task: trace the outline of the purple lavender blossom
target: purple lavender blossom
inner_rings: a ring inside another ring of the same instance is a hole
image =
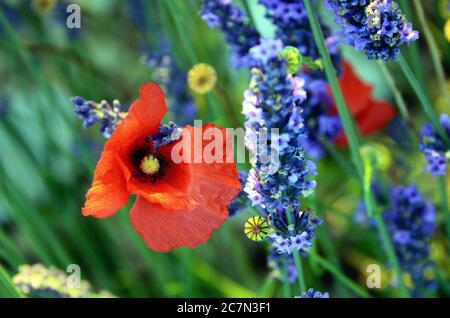
[[[256,158],[249,175],[245,189],[253,204],[261,207],[270,213],[290,206],[294,210],[298,210],[300,206],[297,198],[301,195],[307,195],[315,186],[315,182],[308,179],[315,174],[315,166],[313,162],[307,160],[301,142],[301,138],[304,134],[304,127],[301,104],[304,99],[304,94],[299,94],[298,81],[293,82],[293,77],[288,75],[285,62],[272,57],[267,63],[261,63],[261,69],[254,69],[252,80],[253,85],[244,95],[243,112],[246,117],[246,145]],[[276,138],[268,142],[273,146],[268,149],[259,149],[257,142],[261,135],[266,133],[268,138]],[[270,132],[272,128],[279,129],[279,135],[271,136]],[[266,159],[275,153],[274,158]]]
[[[270,275],[282,281],[286,280],[290,283],[294,283],[297,278],[297,272],[293,257],[292,255],[278,253],[273,247],[271,252],[267,259],[268,265],[269,270],[270,268]]]
[[[387,226],[389,234],[393,242],[395,251],[403,271],[408,273],[414,285],[411,290],[415,296],[421,296],[427,291],[433,291],[436,287],[436,280],[428,274],[433,271],[434,266],[430,258],[430,243],[435,230],[436,215],[434,205],[429,201],[424,199],[415,185],[407,187],[391,187],[385,192],[373,189],[376,194],[376,200],[378,205],[384,208],[383,217]],[[367,221],[372,228],[376,227],[374,221],[366,216],[365,218],[360,217],[365,210],[364,204],[360,204],[358,214],[360,214],[358,219]]]
[[[285,46],[292,46],[297,48],[301,54],[314,60],[320,58],[319,52],[315,42],[303,1],[293,0],[259,0],[260,3],[266,7],[266,17],[272,21],[277,26],[276,38],[280,39]],[[337,36],[331,32],[329,28],[320,21],[327,46],[336,69],[339,70],[342,59],[338,48],[339,40]]]
[[[299,196],[308,196],[316,184],[310,178],[316,174],[314,163],[306,158],[302,142],[305,132],[305,128],[302,115],[303,110],[301,106],[307,96],[303,87],[305,83],[303,78],[289,74],[286,61],[278,57],[281,46],[278,40],[263,41],[255,50],[251,50],[259,67],[252,70],[252,78],[250,88],[244,93],[243,113],[246,117],[245,127],[246,131],[245,144],[253,156],[252,165],[244,190],[253,204],[262,209],[267,216],[273,231],[269,238],[276,253],[289,255],[295,251],[305,255],[312,244],[315,234],[315,229],[322,222],[306,211],[300,212]],[[261,138],[266,139],[267,144],[261,144]],[[279,132],[273,135],[271,129],[275,129]]]
[[[303,145],[309,156],[314,160],[319,160],[324,156],[323,141],[333,142],[341,130],[341,123],[339,117],[331,113],[332,100],[328,92],[328,85],[326,81],[322,79],[313,77],[306,73],[303,73],[299,75],[305,82],[304,89],[306,92],[307,97],[302,106],[304,110],[303,115],[305,123],[305,128],[306,132],[302,139]]]
[[[428,171],[434,176],[446,176],[447,165],[450,160],[450,148],[436,131],[430,123],[426,123],[421,129],[420,140],[420,149],[424,154],[427,165],[424,169]],[[440,116],[440,123],[443,127],[448,137],[450,138],[450,117],[447,113]]]
[[[75,106],[74,112],[78,115],[79,118],[83,120],[83,127],[86,128],[90,127],[97,123],[100,123],[100,131],[105,138],[109,138],[115,129],[122,121],[126,116],[127,113],[122,110],[122,106],[118,100],[113,101],[112,105],[105,101],[104,100],[99,103],[91,101],[87,101],[83,98],[78,96],[71,98],[71,101]]]
[[[260,36],[245,14],[237,7],[232,4],[231,0],[203,0],[200,15],[203,20],[210,28],[216,28],[220,27],[225,36],[226,40],[231,47],[231,57],[232,63],[236,68],[253,67],[253,60],[249,54],[250,48],[258,45]]]
[[[296,298],[330,298],[329,293],[326,292],[322,294],[321,292],[315,291],[311,288],[308,291],[299,296],[295,297]]]
[[[341,27],[346,42],[354,47],[358,50],[363,50],[369,59],[375,59],[387,61],[396,60],[400,50],[400,46],[404,43],[408,43],[415,41],[419,38],[419,33],[413,30],[412,25],[407,21],[398,4],[392,0],[378,0],[370,2],[366,0],[328,0],[329,7],[337,18],[336,21]]]
[[[312,242],[315,238],[316,228],[323,222],[308,211],[300,211],[302,212],[292,213],[292,220],[288,220],[286,213],[273,213],[269,215],[270,225],[276,230],[270,235],[269,239],[272,243],[272,246],[277,253],[291,255],[294,251],[298,251],[302,255],[307,255],[308,249],[312,247]]]
[[[244,171],[238,171],[239,180],[241,184],[241,190],[237,197],[234,199],[232,203],[228,206],[229,216],[230,217],[237,215],[241,213],[249,206],[250,202],[247,197],[246,194],[243,189],[245,184],[247,180],[248,173]]]

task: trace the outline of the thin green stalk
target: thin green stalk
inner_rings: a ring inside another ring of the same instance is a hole
[[[326,221],[319,227],[319,231],[318,240],[320,245],[324,250],[329,259],[331,259],[334,264],[340,269],[341,267],[340,261],[336,252],[335,243],[331,235],[329,225]],[[316,193],[312,193],[308,198],[308,201],[310,205],[314,210],[319,217],[319,218],[324,219],[325,215],[323,207],[321,202],[317,198]]]
[[[446,77],[444,69],[441,60],[440,56],[439,49],[433,36],[433,34],[426,19],[424,9],[421,0],[413,0],[414,7],[417,12],[418,17],[423,29],[430,53],[433,64],[436,74],[441,92],[442,96],[446,98],[448,104],[450,105],[450,95],[447,89],[446,84]]]
[[[20,252],[16,245],[7,233],[0,227],[0,257],[3,257],[8,264],[10,264],[13,268],[17,267],[25,262],[25,259]]]
[[[283,278],[283,296],[286,298],[291,298],[291,292],[289,279],[288,270],[288,266],[286,258],[282,258],[283,268],[282,272]]]
[[[179,6],[180,2],[165,1],[166,6],[167,4],[167,9],[174,23],[178,38],[181,42],[185,52],[189,57],[190,61],[194,66],[198,61],[197,57],[192,45],[188,41],[188,37],[186,36],[186,32],[183,28],[180,18],[179,12],[183,12]]]
[[[185,297],[194,297],[193,291],[192,266],[193,258],[193,254],[194,250],[190,250],[186,248],[179,250],[180,255],[179,256],[182,262],[180,262],[182,265],[180,269],[181,274],[182,276],[183,288],[183,292]]]
[[[14,28],[5,16],[3,12],[0,9],[0,24],[3,28],[16,53],[22,61],[25,66],[25,68],[40,87],[42,95],[53,109],[57,110],[65,124],[71,125],[72,114],[59,106],[58,97],[55,93],[46,76],[40,72],[39,67],[33,61],[31,53],[26,50]],[[53,149],[53,155],[59,154],[61,157],[65,156],[69,162],[75,163],[75,159],[71,156],[64,153],[60,146],[53,139],[53,137],[46,129],[47,139],[51,144],[51,148]],[[80,153],[84,159],[88,158],[84,147],[80,147]],[[79,143],[82,146],[81,137],[76,134],[74,136]],[[45,120],[43,112],[39,112],[39,118],[43,121]],[[88,160],[82,160],[81,162],[87,161]]]
[[[256,297],[256,293],[250,290],[243,286],[239,283],[219,272],[209,264],[198,257],[195,257],[193,260],[192,271],[193,275],[197,276],[200,280],[207,284],[208,288],[210,286],[218,290],[225,297],[248,298],[252,298]]]
[[[265,279],[264,283],[257,293],[257,298],[261,298],[270,297],[271,293],[270,293],[273,288],[273,287],[275,280],[273,276],[271,275],[270,275]]]
[[[359,144],[358,135],[352,118],[344,100],[342,92],[338,84],[337,76],[330,56],[326,46],[324,36],[317,17],[313,10],[311,0],[306,0],[304,1],[308,17],[313,33],[314,38],[323,61],[325,72],[342,122],[345,134],[348,140],[350,146],[350,150],[353,162],[356,168],[357,174],[361,177],[363,174],[363,165],[359,150]]]
[[[0,264],[0,297],[17,298],[23,298],[24,296],[17,288],[12,281],[10,277],[3,267]]]
[[[301,259],[298,250],[294,250],[293,253],[294,263],[296,267],[297,273],[297,277],[301,294],[306,293],[307,290],[305,281],[304,276],[302,260]]]
[[[19,193],[12,182],[7,177],[0,166],[0,185],[2,189],[0,192],[0,198],[19,227],[28,238],[35,251],[46,264],[57,264],[61,266],[65,266],[72,263],[70,260],[72,259],[61,243],[57,238],[56,233],[52,230],[39,213],[30,213],[30,208],[18,195]]]
[[[368,298],[372,296],[369,293],[354,282],[344,274],[335,266],[331,263],[317,254],[312,252],[308,255],[312,258],[321,266],[332,274],[338,280],[344,285],[358,295],[358,296]]]
[[[250,8],[250,4],[249,6],[248,0],[241,0],[242,4],[252,24],[256,27],[255,19],[254,19],[252,10]]]
[[[439,121],[438,117],[434,111],[433,107],[427,96],[427,95],[423,88],[419,83],[404,57],[400,53],[399,58],[399,63],[406,77],[419,99],[421,103],[423,109],[425,113],[431,122],[433,126],[446,143],[450,145],[450,141],[444,129],[441,125]]]
[[[397,106],[401,115],[405,121],[409,122],[410,120],[410,115],[405,102],[401,93],[399,90],[391,73],[384,62],[380,61],[379,60],[378,64],[387,82],[391,89],[393,94],[396,101]]]
[[[411,60],[413,67],[413,69],[421,85],[425,87],[425,80],[421,54],[419,50],[419,44],[416,40],[416,42],[411,43],[409,47],[408,54]],[[413,18],[413,14],[412,9],[410,4],[410,0],[400,0],[400,5],[406,17],[411,21]]]
[[[385,223],[380,213],[376,213],[374,216],[382,241],[390,262],[393,267],[396,274],[399,285],[401,296],[404,298],[410,298],[410,292],[406,286],[404,281],[400,264],[396,255],[394,247],[391,240]]]
[[[354,123],[347,108],[341,91],[339,87],[335,69],[334,68],[330,56],[326,47],[325,40],[317,17],[314,13],[313,8],[311,4],[311,0],[304,0],[305,6],[310,24],[313,32],[313,35],[323,61],[326,74],[344,129],[344,131],[348,139],[353,161],[356,167],[360,180],[363,180],[364,172],[364,165],[361,157],[358,136],[355,129]],[[369,189],[365,189],[364,195],[367,206],[368,214],[372,215],[374,210],[372,195]],[[392,247],[391,241],[384,226],[379,226],[381,232],[382,228],[384,231],[381,236],[385,245]],[[395,253],[391,253],[394,248],[390,248],[388,254],[389,261],[395,264],[398,264],[398,260]],[[380,221],[381,225],[384,225],[383,221],[380,216],[374,215]],[[416,79],[411,72],[410,77]],[[400,274],[399,281],[402,282],[402,278]],[[396,267],[397,271],[400,267]]]
[[[208,103],[208,109],[210,109],[211,113],[212,117],[213,115],[212,121],[217,122],[219,122],[217,123],[226,127],[231,127],[228,122],[228,120],[229,116],[226,115],[222,106],[218,101],[216,96],[212,93],[205,94],[206,98],[206,102]]]
[[[449,200],[448,191],[445,177],[441,175],[440,180],[440,189],[442,197],[442,207],[444,215],[444,219],[446,223],[446,227],[448,238],[450,238],[450,217]]]
[[[323,138],[322,143],[323,145],[328,152],[339,165],[343,171],[349,175],[354,177],[358,179],[359,177],[355,172],[352,165],[349,162],[346,157],[341,154],[336,147],[336,146],[331,143],[327,140]]]
[[[294,263],[297,271],[297,278],[299,286],[300,291],[301,295],[307,291],[305,282],[304,278],[303,267],[299,252],[297,249],[294,249],[293,252]],[[290,225],[295,223],[294,222],[294,218],[290,210],[286,210],[286,216],[288,221]],[[287,266],[286,269],[287,271]]]

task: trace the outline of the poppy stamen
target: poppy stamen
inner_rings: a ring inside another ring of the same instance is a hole
[[[153,175],[157,173],[159,171],[160,167],[160,163],[158,159],[155,156],[151,155],[147,155],[141,160],[140,164],[140,168],[142,172],[148,175]]]

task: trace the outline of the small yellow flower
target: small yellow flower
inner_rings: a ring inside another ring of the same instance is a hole
[[[150,174],[150,175],[154,174],[158,172],[160,168],[160,164],[157,158],[152,155],[148,155],[144,157],[141,162],[140,165],[141,170],[146,174]]]
[[[444,33],[446,38],[449,43],[450,41],[450,17],[446,22],[444,28]]]
[[[57,3],[57,0],[33,0],[33,6],[38,13],[46,14],[52,11],[55,7]]]
[[[269,226],[266,220],[262,217],[258,216],[254,216],[254,217],[249,218],[246,222],[244,226],[244,232],[248,238],[254,241],[262,241],[268,235],[269,231]]]
[[[213,90],[217,82],[217,75],[215,69],[211,66],[205,63],[201,63],[193,66],[189,71],[187,75],[187,79],[189,88],[196,93],[200,94],[204,94],[208,93]]]

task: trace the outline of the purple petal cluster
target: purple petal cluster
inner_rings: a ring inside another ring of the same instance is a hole
[[[305,125],[305,133],[303,144],[309,155],[312,159],[317,160],[321,159],[324,154],[322,139],[328,140],[332,142],[341,130],[341,125],[338,116],[331,115],[331,108],[332,102],[327,90],[328,85],[323,77],[323,73],[316,71],[309,70],[299,75],[305,82],[304,89],[307,94],[307,98],[302,105],[304,110],[303,116]],[[307,56],[313,59],[319,59],[320,55],[316,46],[303,1],[289,0],[260,0],[259,2],[266,7],[266,17],[270,19],[277,28],[276,34],[277,38],[281,39],[284,45],[296,47],[302,55]],[[337,36],[331,32],[327,26],[321,23],[327,46],[331,56],[333,63],[339,72],[342,58],[338,48],[339,40]]]
[[[252,69],[252,76],[251,87],[244,93],[243,112],[246,118],[245,126],[246,130],[246,144],[254,158],[245,189],[253,204],[261,207],[269,213],[283,211],[287,208],[298,210],[300,206],[298,199],[300,195],[306,195],[310,193],[317,183],[309,178],[316,174],[314,162],[307,160],[301,141],[304,135],[304,127],[301,104],[307,96],[302,88],[303,80],[289,75],[284,61],[272,56],[267,63],[261,63],[261,68]],[[261,145],[261,139],[266,139],[268,147]]]
[[[427,291],[432,290],[437,286],[433,276],[433,264],[430,259],[430,243],[435,230],[436,215],[434,205],[429,201],[424,199],[422,195],[415,185],[407,187],[392,187],[383,193],[379,191],[376,200],[378,205],[384,207],[383,217],[386,224],[398,258],[403,271],[409,275],[413,284],[412,288],[414,295],[419,296],[423,295]],[[374,225],[373,220],[369,219],[369,224]],[[365,206],[361,207],[365,210]]]
[[[316,45],[307,15],[305,6],[303,1],[293,0],[259,0],[260,3],[266,7],[266,16],[277,27],[276,38],[281,39],[284,45],[296,47],[302,55],[315,59],[321,58]],[[339,69],[342,60],[338,48],[339,40],[337,36],[331,32],[329,28],[320,21],[321,25],[329,52],[336,68]]]
[[[246,183],[248,175],[248,173],[244,171],[238,171],[239,180],[241,184],[241,190],[237,197],[234,199],[232,203],[228,206],[229,216],[230,217],[237,215],[241,213],[248,207],[249,203],[249,201],[245,192],[244,191],[244,187]]]
[[[78,96],[71,98],[71,102],[75,105],[74,111],[80,119],[82,119],[84,128],[90,127],[97,123],[100,123],[100,131],[105,138],[109,138],[115,129],[122,121],[126,116],[127,113],[123,111],[122,106],[118,100],[113,101],[112,105],[104,100],[99,103],[91,101],[87,101],[83,98]]]
[[[308,211],[299,211],[301,212],[292,213],[293,220],[288,221],[286,213],[272,213],[269,217],[270,222],[275,232],[269,236],[272,243],[272,246],[277,253],[290,255],[295,251],[299,251],[301,255],[306,255],[308,249],[312,247],[312,242],[315,237],[316,228],[323,222]]]
[[[304,110],[303,115],[305,123],[305,127],[306,133],[303,139],[303,144],[309,156],[316,161],[324,157],[323,142],[328,141],[332,143],[342,129],[341,123],[339,117],[331,113],[332,100],[328,91],[328,83],[323,79],[319,78],[315,78],[306,73],[303,73],[299,75],[304,81],[304,90],[306,91],[307,99],[301,104]]]
[[[421,129],[420,140],[420,149],[424,155],[427,163],[425,170],[429,171],[434,176],[446,176],[447,165],[450,160],[450,148],[436,131],[430,123],[426,123]],[[444,129],[450,140],[450,117],[447,113],[440,116],[440,123]]]
[[[306,92],[303,88],[305,83],[303,78],[289,74],[284,60],[278,58],[282,46],[277,44],[278,40],[263,40],[260,45],[251,50],[255,59],[260,58],[257,62],[258,68],[253,68],[250,88],[244,93],[243,112],[246,118],[245,126],[246,130],[246,145],[253,157],[251,161],[252,166],[247,179],[247,183],[244,189],[253,205],[260,207],[266,214],[274,231],[270,237],[273,249],[278,253],[290,255],[295,249],[305,254],[315,236],[315,229],[321,222],[309,213],[300,211],[299,196],[308,196],[317,184],[310,178],[316,175],[314,162],[307,160],[302,143],[304,138],[305,130],[302,114],[303,110],[302,105],[306,98]],[[287,214],[292,215],[292,220],[288,220]]]
[[[171,144],[171,143],[180,139],[182,133],[182,129],[178,127],[175,123],[171,122],[167,123],[169,124],[161,124],[159,128],[158,129],[158,133],[154,135],[150,136],[153,142],[153,146],[156,148],[166,145]]]
[[[270,275],[282,281],[285,281],[286,277],[288,282],[293,283],[297,278],[297,272],[293,257],[292,255],[278,253],[272,246],[272,250],[270,254],[267,259],[268,267],[270,270]]]
[[[329,293],[326,292],[322,294],[321,292],[315,291],[311,288],[308,291],[297,297],[294,298],[330,298]]]
[[[203,0],[200,15],[203,20],[210,28],[220,28],[224,34],[228,43],[231,48],[232,63],[235,67],[240,68],[249,67],[253,66],[253,61],[249,54],[249,49],[259,44],[260,35],[251,23],[248,17],[237,7],[232,4],[231,0]]]
[[[336,21],[340,26],[343,32],[346,42],[354,47],[358,50],[363,50],[368,58],[387,61],[396,60],[400,50],[400,46],[404,43],[409,43],[419,38],[419,33],[413,30],[412,25],[408,22],[397,3],[392,0],[328,0],[329,6],[337,18]]]
[[[435,229],[435,209],[431,202],[423,199],[421,194],[415,185],[408,187],[396,187],[391,190],[391,201],[392,206],[386,210],[383,214],[393,241],[396,252],[403,270],[409,273],[414,284],[414,290],[418,292],[425,289],[432,289],[435,284],[434,280],[429,278],[427,274],[433,266],[430,260],[430,242]]]

